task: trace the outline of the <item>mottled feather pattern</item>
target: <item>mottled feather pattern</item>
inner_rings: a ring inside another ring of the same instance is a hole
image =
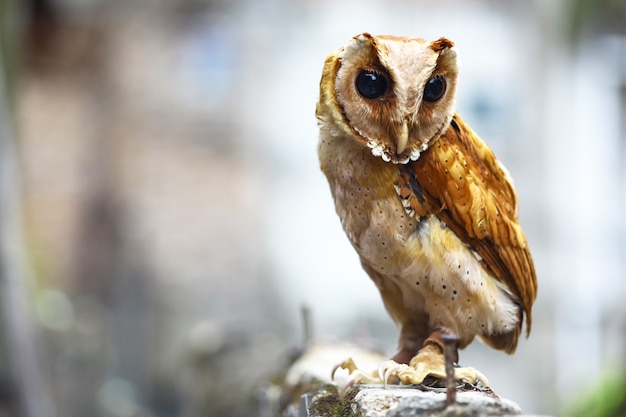
[[[476,336],[492,347],[511,353],[515,352],[525,316],[528,333],[531,327],[531,308],[536,295],[537,282],[531,256],[517,217],[517,197],[508,173],[489,148],[454,112],[459,68],[454,43],[444,38],[429,42],[425,39],[370,35],[362,32],[328,57],[324,66],[316,111],[320,132],[318,151],[321,169],[326,176],[342,226],[358,254],[364,269],[379,289],[386,308],[400,329],[399,350],[394,359],[412,369],[393,367],[393,373],[405,383],[420,384],[426,374],[444,376],[443,335],[453,333],[457,338],[455,350],[465,348]],[[456,377],[469,381],[484,380],[471,368],[455,368]]]
[[[527,334],[531,326],[531,307],[536,295],[536,277],[530,252],[517,218],[517,199],[508,174],[482,140],[455,114],[449,130],[426,152],[422,154],[419,160],[405,165],[399,183],[402,197],[410,203],[410,208],[419,215],[434,214],[454,231],[456,235],[482,258],[484,266],[490,270],[497,279],[501,280],[521,304],[526,316]]]

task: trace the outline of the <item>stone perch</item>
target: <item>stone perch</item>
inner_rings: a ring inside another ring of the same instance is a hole
[[[499,398],[489,389],[483,390],[468,386],[457,387],[455,402],[448,405],[449,400],[446,394],[446,388],[431,388],[423,386],[373,385],[356,385],[349,388],[343,396],[339,396],[338,389],[346,382],[347,373],[337,373],[335,382],[330,380],[332,367],[346,357],[352,357],[362,369],[375,369],[386,358],[378,353],[349,343],[314,342],[310,344],[306,350],[289,368],[283,377],[263,388],[259,393],[260,417],[406,417],[410,416],[449,417],[524,416],[518,405],[511,401]]]

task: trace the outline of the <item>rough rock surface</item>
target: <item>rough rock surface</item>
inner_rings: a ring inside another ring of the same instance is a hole
[[[285,415],[291,417],[320,417],[339,416],[362,417],[407,417],[416,415],[430,417],[476,417],[499,416],[518,416],[522,414],[518,405],[510,401],[501,399],[491,395],[476,391],[464,392],[458,392],[456,401],[453,405],[446,406],[446,393],[429,391],[423,391],[414,387],[401,387],[385,388],[381,386],[369,385],[351,387],[343,401],[339,397],[333,390],[323,389],[305,394],[301,398],[300,404],[288,407]]]
[[[456,401],[448,406],[444,389],[409,386],[357,385],[350,387],[342,398],[338,393],[338,387],[343,383],[329,379],[333,363],[347,350],[357,363],[377,362],[380,358],[377,354],[354,346],[334,343],[317,343],[310,346],[304,354],[292,364],[281,383],[273,384],[260,391],[260,417],[405,417],[414,416],[437,417],[470,417],[521,416],[522,412],[519,406],[511,401],[499,398],[488,389],[482,390],[468,386],[456,391]]]

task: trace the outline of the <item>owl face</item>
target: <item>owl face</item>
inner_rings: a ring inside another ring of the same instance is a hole
[[[444,38],[430,42],[423,39],[372,35],[365,33],[354,37],[345,45],[327,58],[320,85],[320,98],[317,108],[317,114],[320,127],[335,136],[347,135],[371,148],[373,155],[380,157],[385,161],[402,164],[415,159],[445,132],[454,113],[454,104],[458,71],[456,55],[452,42]]]

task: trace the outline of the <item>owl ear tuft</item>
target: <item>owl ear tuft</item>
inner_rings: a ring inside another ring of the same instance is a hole
[[[446,38],[442,37],[434,41],[432,41],[430,45],[429,45],[432,50],[436,52],[440,52],[445,49],[454,47],[454,43],[450,40]]]
[[[371,34],[367,32],[363,32],[363,33],[354,36],[353,39],[362,40],[370,40],[374,38]]]

